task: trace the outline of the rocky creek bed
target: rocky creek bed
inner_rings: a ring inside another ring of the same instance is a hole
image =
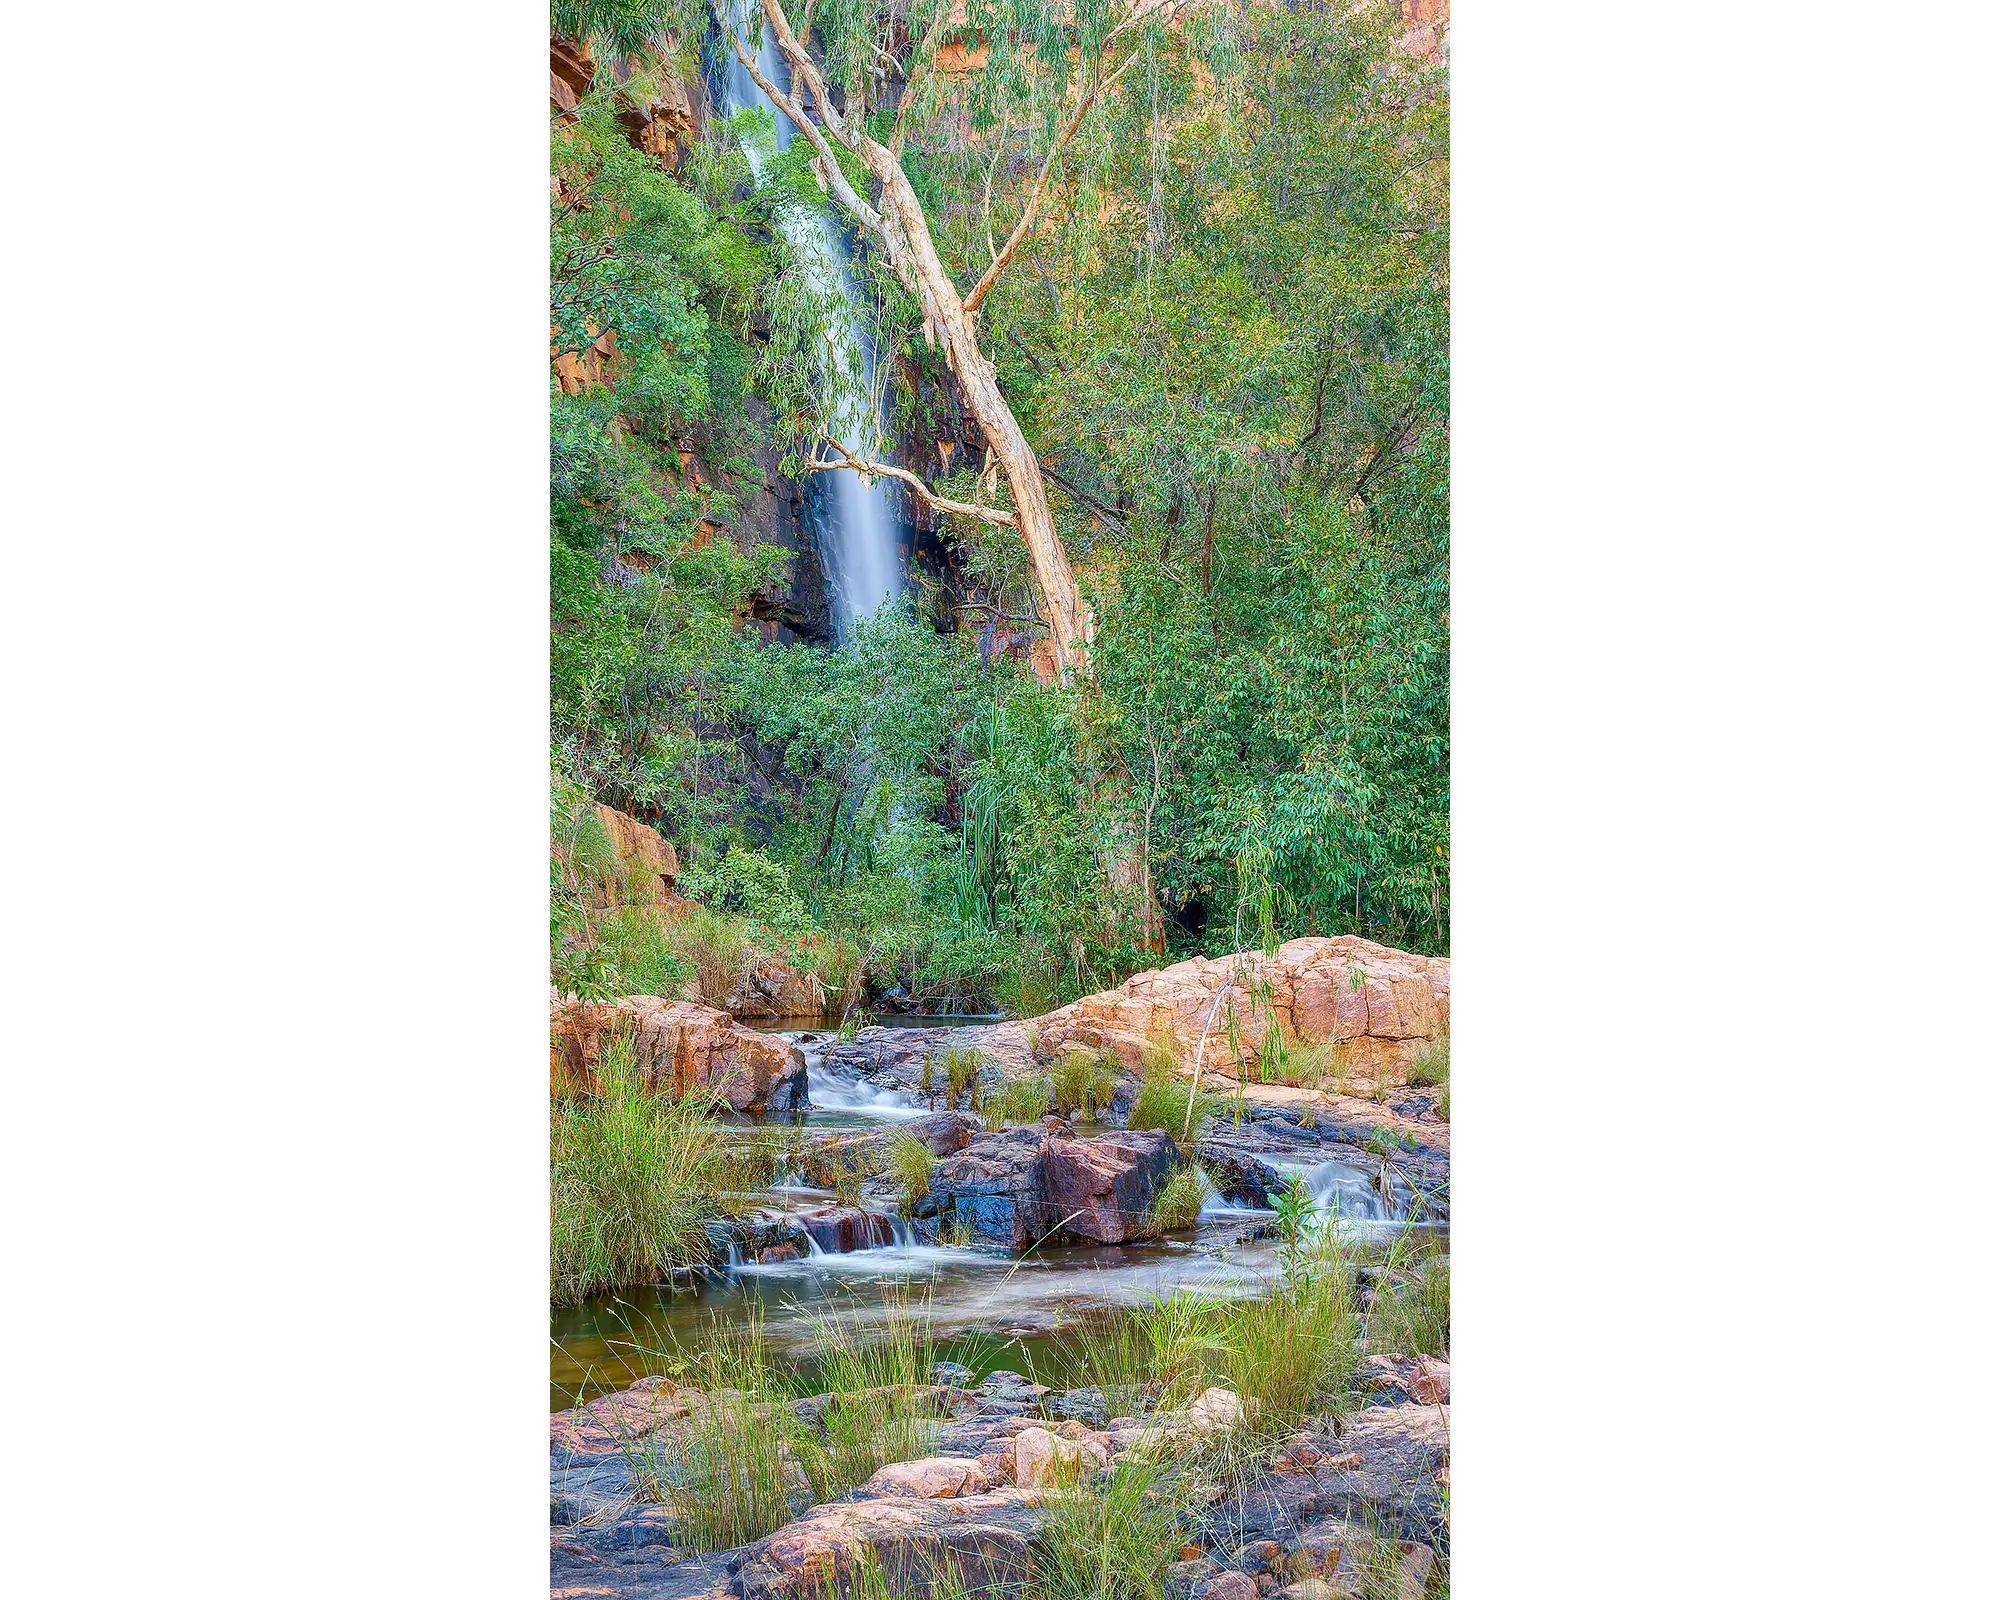
[[[551,1344],[551,1577],[557,1596],[818,1593],[826,1574],[871,1555],[891,1573],[948,1558],[974,1583],[1000,1581],[1023,1562],[1052,1488],[1034,1462],[1080,1450],[1095,1471],[1117,1468],[1147,1427],[1203,1431],[1185,1418],[1111,1417],[1093,1391],[1038,1385],[1079,1383],[1072,1340],[1080,1318],[1139,1305],[1178,1288],[1238,1301],[1269,1293],[1280,1271],[1271,1202],[1298,1176],[1328,1224],[1364,1242],[1449,1229],[1449,1131],[1425,1090],[1392,1090],[1381,1100],[1250,1085],[1200,1139],[1194,1155],[1215,1181],[1194,1229],[1152,1236],[1146,1208],[1178,1159],[1166,1134],[1117,1128],[1132,1100],[1128,1079],[1102,1125],[1055,1119],[991,1132],[964,1111],[934,1109],[920,1097],[924,1058],[950,1046],[977,1048],[997,1075],[1031,1070],[1028,1036],[1019,1023],[867,1029],[850,1041],[808,1031],[769,1036],[803,1063],[785,1100],[803,1123],[791,1169],[710,1230],[709,1263],[556,1313]],[[939,1439],[922,1457],[823,1506],[799,1498],[792,1521],[750,1546],[701,1557],[677,1547],[672,1511],[644,1496],[631,1474],[632,1441],[683,1416],[701,1397],[656,1374],[658,1353],[754,1323],[775,1360],[810,1385],[818,1319],[834,1311],[860,1327],[888,1322],[919,1297],[938,1356]],[[1447,1540],[1442,1507],[1450,1374],[1440,1361],[1370,1357],[1366,1406],[1333,1435],[1305,1431],[1210,1503],[1190,1507],[1170,1592],[1196,1600],[1319,1600],[1362,1592],[1353,1564],[1362,1526],[1399,1544],[1414,1594]],[[826,1180],[893,1129],[922,1138],[934,1155],[930,1189],[907,1216],[879,1179],[840,1205]]]

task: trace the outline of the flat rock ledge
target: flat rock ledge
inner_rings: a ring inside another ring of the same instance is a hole
[[[1184,1065],[1191,1065],[1213,1014],[1200,1069],[1235,1076],[1263,1051],[1267,1032],[1275,1028],[1290,1051],[1326,1046],[1330,1067],[1360,1081],[1401,1084],[1420,1048],[1447,1035],[1449,1027],[1450,960],[1407,953],[1352,935],[1288,940],[1272,958],[1253,950],[1214,959],[1199,957],[1135,975],[1115,989],[1084,997],[1040,1019],[1036,1055],[1048,1060],[1072,1045],[1108,1051],[1128,1070],[1137,1070],[1149,1039],[1169,1042]],[[1224,1022],[1233,1008],[1238,1044],[1234,1052]],[[1269,1004],[1253,1000],[1251,989],[1269,984]],[[1226,984],[1231,988],[1218,1010],[1217,997]]]

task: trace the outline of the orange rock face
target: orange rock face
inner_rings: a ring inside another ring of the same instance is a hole
[[[592,806],[619,859],[619,880],[612,884],[591,884],[591,905],[599,909],[616,904],[645,904],[672,905],[678,898],[673,891],[680,869],[673,845],[654,829],[626,813],[601,804]]]
[[[737,1110],[790,1109],[805,1092],[806,1070],[804,1054],[785,1040],[738,1026],[726,1012],[688,1002],[639,995],[608,1002],[553,1001],[550,1020],[551,1086],[554,1093],[587,1092],[593,1084],[606,1042],[621,1030],[630,1037],[646,1089],[680,1098],[696,1092],[711,1092]]]
[[[1402,1083],[1419,1049],[1449,1032],[1450,961],[1402,952],[1353,935],[1289,940],[1272,960],[1255,951],[1214,960],[1201,957],[1135,975],[1116,989],[1085,997],[1043,1019],[1036,1053],[1046,1058],[1072,1045],[1109,1050],[1128,1068],[1137,1069],[1147,1041],[1156,1038],[1170,1045],[1186,1071],[1208,1026],[1202,1069],[1237,1076],[1263,1051],[1269,1029],[1277,1028],[1288,1051],[1327,1046],[1329,1068],[1363,1080]],[[1229,1025],[1233,1017],[1238,1047],[1232,1054]]]

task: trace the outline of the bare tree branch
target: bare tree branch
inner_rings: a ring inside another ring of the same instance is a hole
[[[998,508],[957,501],[936,495],[917,474],[895,465],[857,458],[836,440],[822,435],[822,441],[840,454],[841,460],[822,460],[816,456],[806,463],[808,471],[855,470],[867,478],[886,476],[908,484],[932,509],[969,516],[996,526],[1019,527],[1015,514]]]

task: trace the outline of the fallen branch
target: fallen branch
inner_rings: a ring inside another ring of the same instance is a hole
[[[969,516],[996,526],[1019,527],[1016,515],[1012,512],[950,499],[936,495],[920,477],[907,469],[876,461],[858,459],[837,441],[825,437],[822,441],[840,454],[841,460],[823,460],[816,457],[806,463],[808,471],[855,470],[871,481],[876,476],[888,476],[909,485],[925,503],[935,510]]]

